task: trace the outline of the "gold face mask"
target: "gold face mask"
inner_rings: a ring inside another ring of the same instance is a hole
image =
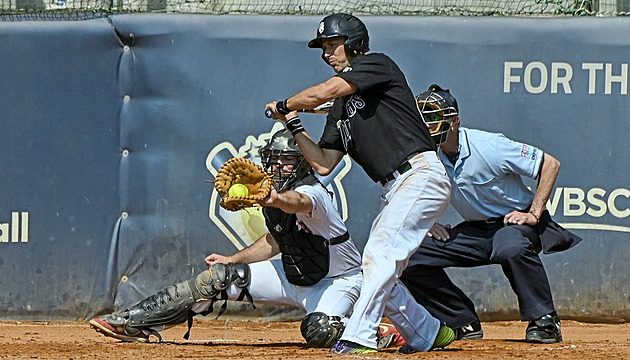
[[[450,106],[448,102],[441,93],[442,91],[436,92],[432,91],[428,91],[421,94],[416,97],[417,105],[422,118],[436,144],[439,145],[445,141],[452,119],[459,114],[454,106]]]

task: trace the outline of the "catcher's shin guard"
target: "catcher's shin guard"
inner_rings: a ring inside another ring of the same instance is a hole
[[[145,330],[154,335],[162,342],[162,339],[159,333],[151,328],[161,326],[170,326],[182,323],[186,321],[189,315],[190,310],[195,301],[193,297],[188,280],[171,286],[156,293],[148,297],[139,303],[119,314],[112,314],[105,318],[108,323],[114,326],[122,328],[127,335],[134,336]]]
[[[194,278],[171,286],[154,294],[120,314],[113,314],[107,317],[106,321],[115,326],[122,326],[126,335],[134,335],[144,330],[155,335],[161,342],[162,338],[159,333],[151,328],[162,326],[172,326],[188,321],[189,330],[183,337],[188,339],[193,318],[196,314],[191,310],[194,303],[207,300],[216,301],[219,294],[223,294],[227,299],[226,290],[233,282],[245,292],[250,280],[250,273],[248,264],[236,263],[238,264],[214,264]],[[212,312],[212,306],[207,313]]]

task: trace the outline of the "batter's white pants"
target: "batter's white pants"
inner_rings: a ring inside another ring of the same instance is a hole
[[[440,321],[429,314],[426,309],[417,303],[402,283],[398,282],[398,277],[406,267],[409,257],[417,250],[426,234],[447,208],[450,195],[450,181],[442,164],[435,152],[424,152],[410,159],[411,169],[383,186],[381,196],[381,210],[374,221],[362,257],[363,281],[361,292],[341,339],[351,341],[372,348],[377,348],[377,329],[383,315],[391,320],[410,346],[419,351],[429,351],[439,331]]]
[[[322,312],[330,316],[348,317],[352,311],[353,305],[358,298],[361,287],[362,276],[358,269],[347,272],[343,275],[332,278],[324,278],[314,285],[310,286],[299,286],[289,283],[283,270],[281,260],[271,260],[250,264],[251,274],[251,283],[248,288],[255,304],[284,305],[295,306],[304,310],[308,314],[315,312]],[[192,310],[197,313],[203,312],[210,306],[210,301],[204,301],[194,304]],[[241,289],[232,284],[227,291],[229,300],[234,300],[239,296]]]

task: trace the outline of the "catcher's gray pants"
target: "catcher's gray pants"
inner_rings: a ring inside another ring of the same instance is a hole
[[[451,282],[444,269],[448,267],[474,267],[492,264],[500,264],[504,273],[517,296],[522,320],[530,321],[554,311],[552,296],[547,276],[543,265],[533,244],[539,243],[538,235],[534,227],[523,225],[504,226],[501,219],[490,225],[481,221],[460,223],[449,231],[450,237],[449,241],[440,241],[430,237],[425,238],[421,246],[410,260],[410,266],[403,273],[401,279],[419,303],[426,307],[431,314],[454,328],[466,325],[478,319],[473,302],[456,286]]]

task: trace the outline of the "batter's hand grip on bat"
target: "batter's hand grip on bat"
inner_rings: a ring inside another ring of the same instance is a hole
[[[333,102],[332,100],[324,103],[312,109],[301,109],[297,110],[297,112],[308,113],[323,114],[327,114],[330,110],[332,108]],[[265,111],[265,116],[268,118],[272,118],[274,114],[273,110],[271,108],[267,108]]]

